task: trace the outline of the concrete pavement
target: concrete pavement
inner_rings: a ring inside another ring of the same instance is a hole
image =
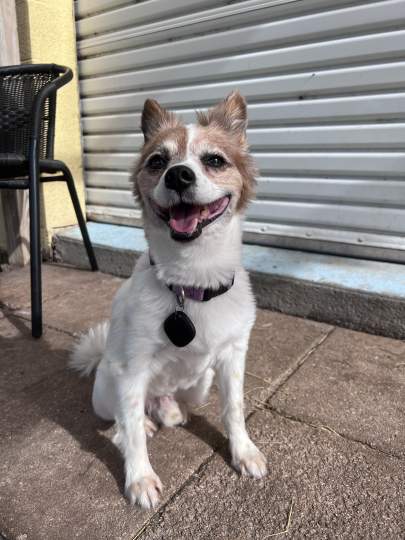
[[[0,273],[0,532],[7,540],[67,539],[249,539],[284,538],[402,540],[405,536],[405,344],[400,341],[360,333],[264,310],[259,311],[250,346],[246,380],[246,416],[252,437],[269,458],[270,476],[259,482],[240,477],[229,466],[229,457],[220,419],[215,388],[207,405],[196,411],[187,427],[161,430],[149,444],[150,461],[166,486],[160,507],[148,513],[129,506],[122,494],[123,478],[122,459],[111,441],[114,427],[95,418],[90,407],[91,379],[81,379],[65,368],[76,334],[108,316],[112,298],[122,280],[112,276],[44,264],[44,312],[45,332],[42,340],[31,339],[29,319],[29,272],[25,269]]]

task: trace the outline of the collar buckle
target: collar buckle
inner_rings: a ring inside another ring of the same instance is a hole
[[[181,311],[182,310],[184,309],[185,293],[184,289],[182,286],[178,286],[173,289],[175,294],[178,307]]]

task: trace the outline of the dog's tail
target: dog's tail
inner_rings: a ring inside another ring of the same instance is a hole
[[[69,364],[71,368],[80,372],[81,376],[87,376],[95,369],[101,360],[105,349],[107,337],[109,329],[109,321],[104,321],[93,328],[86,334],[82,335],[79,341],[74,345]]]

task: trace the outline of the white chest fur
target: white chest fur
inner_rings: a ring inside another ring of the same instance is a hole
[[[186,299],[184,309],[196,327],[196,336],[190,344],[183,348],[178,348],[171,344],[164,332],[163,321],[176,309],[176,300],[174,295],[156,276],[156,269],[150,265],[148,256],[144,254],[138,262],[132,276],[119,290],[114,301],[110,331],[108,337],[105,358],[112,369],[122,372],[145,369],[151,372],[149,391],[155,395],[170,393],[193,386],[207,368],[212,367],[221,351],[229,346],[241,336],[249,333],[254,322],[255,308],[247,274],[242,268],[237,268],[233,287],[225,293],[206,302],[199,302]]]

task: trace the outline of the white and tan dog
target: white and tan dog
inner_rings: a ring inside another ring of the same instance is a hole
[[[255,319],[255,304],[247,274],[241,265],[241,214],[252,194],[255,172],[246,141],[246,103],[239,93],[235,92],[206,114],[198,114],[197,124],[187,126],[152,99],[145,102],[142,119],[145,142],[133,176],[135,192],[143,208],[145,233],[151,251],[141,256],[130,279],[123,284],[113,302],[111,321],[98,326],[81,339],[73,354],[72,365],[86,375],[97,367],[93,395],[93,409],[101,418],[116,421],[117,433],[115,440],[125,458],[126,492],[131,502],[149,508],[157,504],[162,487],[161,481],[152,468],[147,452],[146,437],[157,429],[154,421],[169,426],[185,423],[187,407],[204,403],[215,373],[219,384],[224,425],[229,439],[233,466],[242,473],[261,479],[266,473],[266,459],[249,438],[245,426],[243,410],[243,387],[245,360],[250,332]]]

